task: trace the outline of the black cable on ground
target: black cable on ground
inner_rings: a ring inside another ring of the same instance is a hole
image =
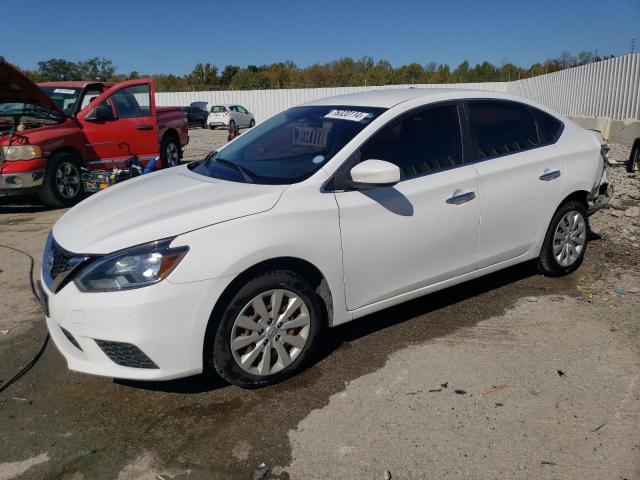
[[[0,393],[7,389],[12,384],[18,380],[32,368],[41,356],[46,348],[49,338],[48,331],[40,348],[33,358],[19,371],[10,379],[0,386]],[[35,286],[33,278],[33,272],[35,264],[34,258],[29,254],[19,249],[6,245],[0,244],[0,248],[4,248],[18,253],[28,258],[30,262],[29,274],[30,286],[34,297],[39,303],[39,298]]]

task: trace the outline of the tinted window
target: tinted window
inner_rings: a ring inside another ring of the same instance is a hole
[[[226,108],[223,106],[215,106],[211,107],[211,112],[214,113],[222,113],[226,112]]]
[[[533,108],[531,108],[536,120],[538,127],[539,138],[541,144],[546,144],[555,142],[559,137],[563,128],[562,122],[554,117],[540,110]]]
[[[538,136],[534,119],[527,106],[513,102],[489,101],[472,101],[468,101],[470,117],[470,126],[471,134],[475,144],[474,158],[478,159],[494,157],[518,152],[532,148],[538,145]]]
[[[150,85],[146,84],[144,85],[137,85],[121,89],[116,92],[110,97],[115,104],[119,118],[128,118],[150,116]]]
[[[251,129],[203,161],[190,164],[190,168],[195,172],[204,175],[227,180],[265,184],[291,184],[304,180],[314,173],[380,114],[385,109],[364,107],[318,106],[292,108],[275,116]]]
[[[461,141],[460,126],[457,108],[454,104],[427,109],[410,115],[387,126],[381,131],[356,154],[356,161],[362,161],[370,159],[376,159],[388,161],[397,165],[401,171],[401,178],[406,179],[435,172],[453,167],[462,163]]]

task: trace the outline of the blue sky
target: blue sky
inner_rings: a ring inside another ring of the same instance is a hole
[[[227,64],[261,64],[290,59],[300,66],[325,62],[345,56],[360,57],[365,55],[389,60],[394,66],[412,62],[425,64],[431,61],[456,65],[467,58],[472,64],[486,59],[496,64],[509,62],[525,66],[558,55],[563,51],[597,50],[602,54],[629,53],[631,38],[636,37],[636,51],[640,51],[640,0],[568,0],[506,1],[331,0],[315,1],[298,0],[232,1],[109,0],[101,2],[66,0],[0,0],[0,55],[25,68],[36,68],[37,61],[55,57],[77,61],[96,56],[112,59],[121,74],[136,70],[143,73],[188,73],[197,62],[210,62],[221,68]]]

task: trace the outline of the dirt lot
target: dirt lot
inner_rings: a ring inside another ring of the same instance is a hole
[[[590,244],[583,267],[571,276],[553,280],[533,274],[528,266],[519,266],[392,308],[329,332],[313,366],[288,382],[256,391],[244,391],[212,378],[197,377],[165,383],[131,383],[70,372],[52,344],[29,373],[0,395],[0,480],[17,479],[248,479],[262,461],[272,469],[269,478],[316,479],[338,478],[397,479],[433,478],[640,479],[640,219],[632,207],[640,205],[640,180],[617,170],[610,174],[618,192],[611,208],[596,213],[590,221],[601,238]],[[0,246],[0,382],[8,379],[38,351],[46,329],[29,289],[29,257]],[[39,260],[48,229],[65,212],[46,210],[29,198],[0,201],[0,244],[17,248]],[[199,158],[224,140],[226,132],[193,130],[188,158]],[[615,146],[614,155],[621,159],[629,149]]]

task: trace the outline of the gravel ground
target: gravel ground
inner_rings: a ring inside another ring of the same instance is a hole
[[[189,143],[184,150],[183,159],[185,161],[191,161],[201,159],[209,153],[227,143],[227,139],[228,131],[218,129],[214,130],[198,128],[193,128],[189,130]]]
[[[628,176],[623,169],[612,169],[609,176],[617,192],[611,206],[592,215],[591,224],[600,237],[589,244],[583,266],[570,276],[554,279],[537,275],[525,264],[394,307],[332,330],[325,336],[313,366],[285,383],[251,392],[231,387],[214,377],[199,376],[172,382],[122,382],[70,372],[52,344],[31,371],[0,395],[0,480],[27,479],[248,479],[262,461],[271,468],[271,479],[382,478],[404,479],[433,478],[640,479],[640,253],[640,176]],[[0,248],[0,382],[7,379],[30,359],[44,338],[43,318],[29,291],[29,258],[19,252]],[[28,199],[1,199],[0,204],[0,243],[34,256],[36,272],[48,230],[65,210],[48,210]],[[225,131],[192,130],[186,157],[195,159],[227,140]],[[627,147],[613,146],[612,155],[618,162],[630,154]]]

